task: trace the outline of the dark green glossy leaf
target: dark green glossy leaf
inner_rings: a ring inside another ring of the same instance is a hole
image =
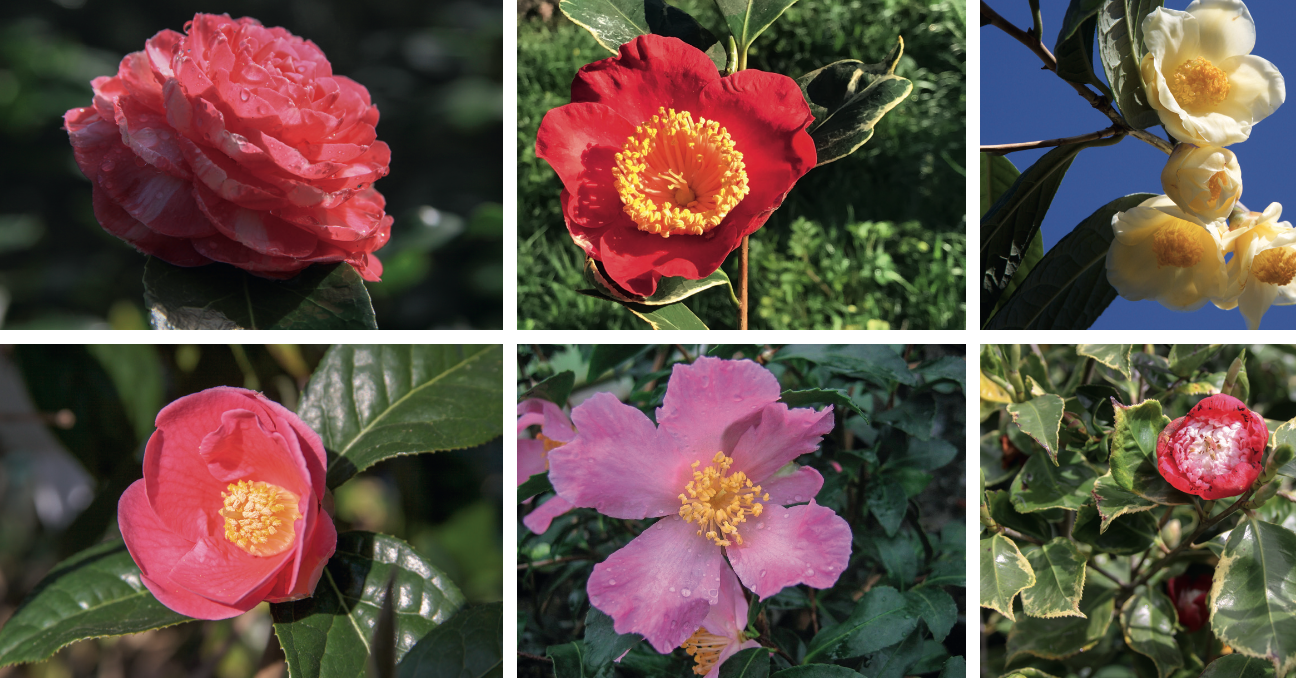
[[[1054,676],[1034,667],[1023,667],[1004,674],[999,678],[1055,678]]]
[[[753,41],[793,4],[796,0],[715,0],[717,7],[734,37],[740,55],[746,54]]]
[[[1167,596],[1156,589],[1146,590],[1133,594],[1125,603],[1121,610],[1120,620],[1126,644],[1133,650],[1149,658],[1154,663],[1159,678],[1168,678],[1175,669],[1183,665],[1183,657],[1175,640],[1174,633],[1177,617],[1174,605]]]
[[[397,675],[401,678],[490,678],[503,676],[502,603],[489,603],[484,605],[463,609],[420,640],[405,656],[399,665]]]
[[[1121,487],[1147,500],[1160,504],[1187,504],[1190,498],[1170,485],[1161,475],[1157,467],[1156,452],[1157,439],[1163,429],[1170,423],[1170,419],[1163,414],[1161,404],[1153,399],[1128,408],[1119,404],[1114,406],[1115,426],[1111,435],[1111,452],[1110,461],[1112,477]]]
[[[1012,662],[1020,655],[1027,654],[1054,660],[1064,659],[1085,650],[1092,649],[1106,635],[1114,617],[1114,600],[1118,590],[1100,587],[1091,582],[1085,588],[1085,594],[1079,607],[1085,617],[1062,617],[1047,619],[1031,618],[1028,622],[1015,624],[1009,634],[1007,642],[1008,663]]]
[[[907,441],[907,450],[905,454],[893,453],[886,463],[887,468],[910,468],[923,471],[932,471],[942,467],[954,460],[958,453],[958,449],[947,441],[937,438],[928,440],[912,437]]]
[[[961,391],[966,391],[966,375],[967,361],[961,356],[942,356],[933,360],[925,362],[913,369],[913,373],[921,376],[926,383],[931,384],[944,380],[958,382]]]
[[[740,651],[731,656],[719,667],[719,678],[768,678],[770,669],[770,650],[763,648],[750,648]]]
[[[396,642],[395,657],[398,664],[422,638],[454,616],[465,602],[457,586],[399,538],[366,532],[349,532],[338,535],[337,550],[329,561],[311,599],[270,605],[275,631],[284,651],[291,678],[337,678],[363,675],[380,609],[385,601],[387,582],[393,579]]]
[[[1282,423],[1273,433],[1271,443],[1274,447],[1287,445],[1296,448],[1296,418]],[[1288,476],[1296,476],[1296,461],[1285,463],[1279,470],[1280,474]]]
[[[1190,377],[1203,363],[1220,349],[1221,345],[1210,345],[1178,344],[1172,346],[1169,355],[1170,368],[1175,375],[1184,378]]]
[[[624,344],[598,344],[593,347],[586,376],[586,382],[594,382],[606,373],[644,351],[646,347],[642,345]]]
[[[464,448],[482,444],[500,435],[503,349],[498,345],[476,346],[434,345],[338,345],[329,349],[306,387],[299,413],[304,422],[319,433],[329,454],[328,487],[336,487],[362,469],[393,456]]]
[[[1105,532],[1113,520],[1123,515],[1150,510],[1159,505],[1135,494],[1119,485],[1110,472],[1098,478],[1093,488],[1092,492],[1100,519],[1100,533]]]
[[[870,423],[870,418],[851,398],[844,390],[836,389],[817,388],[815,389],[791,390],[784,390],[780,397],[781,401],[790,407],[804,407],[819,404],[829,404],[834,406],[837,410],[855,414],[863,418],[865,424]]]
[[[1140,73],[1140,63],[1145,52],[1141,28],[1142,19],[1154,9],[1162,5],[1163,0],[1108,0],[1098,14],[1097,32],[1099,57],[1121,114],[1129,124],[1137,129],[1144,129],[1159,123],[1159,117],[1149,104]]]
[[[1064,408],[1064,399],[1054,394],[1045,394],[1021,403],[1012,403],[1007,406],[1007,410],[1020,429],[1041,445],[1048,454],[1053,463],[1057,463],[1059,445],[1058,434]]]
[[[1044,255],[1043,246],[1043,237],[1037,234],[1030,242],[1025,255],[1001,296],[994,311],[995,315],[1007,301],[1011,299],[1021,285],[1029,275],[1031,271],[1042,259]],[[990,316],[993,320],[994,315]]]
[[[553,661],[555,678],[585,678],[583,657],[584,649],[580,642],[572,642],[563,645],[547,647],[546,655]]]
[[[932,570],[928,577],[919,586],[957,586],[966,587],[965,564],[965,556],[960,553],[954,558],[947,560],[939,560],[932,566]]]
[[[934,399],[930,393],[920,393],[909,397],[895,407],[875,413],[873,418],[876,423],[888,423],[915,438],[925,441],[931,438],[935,416],[935,404]]]
[[[708,350],[707,355],[713,357],[717,357],[725,359],[734,359],[739,358],[756,359],[765,349],[761,346],[753,344],[718,344],[713,346]]]
[[[879,586],[871,589],[861,598],[850,615],[842,622],[823,628],[811,641],[803,661],[807,663],[814,661],[855,657],[871,653],[899,642],[917,627],[919,617],[910,606],[905,596],[892,587]]]
[[[869,657],[862,672],[870,678],[903,678],[912,666],[918,662],[922,655],[922,640],[920,632],[913,632],[904,641],[898,644],[884,649]]]
[[[828,664],[807,664],[791,667],[774,673],[771,678],[859,678],[861,674],[843,666]]]
[[[1111,216],[1136,206],[1154,195],[1141,193],[1119,198],[1104,206],[1082,222],[1045,254],[1022,283],[1019,289],[985,325],[985,329],[1087,329],[1102,313],[1117,295],[1107,278],[1105,260],[1113,238]]]
[[[552,491],[552,485],[549,479],[546,472],[533,475],[526,481],[519,485],[517,489],[518,499],[519,503],[542,493]]]
[[[870,511],[882,526],[888,536],[894,536],[901,524],[908,507],[905,491],[892,479],[882,476],[876,478],[867,486],[866,497]]]
[[[939,678],[963,678],[966,674],[966,659],[962,656],[953,656],[947,660],[938,677]]]
[[[980,605],[997,611],[1014,622],[1013,600],[1020,591],[1034,585],[1036,578],[1029,561],[1025,558],[1012,540],[999,534],[980,540]]]
[[[1056,466],[1044,456],[1037,453],[1031,456],[1011,485],[1011,496],[1013,505],[1020,513],[1030,513],[1055,508],[1075,511],[1090,501],[1090,496],[1097,474],[1090,468],[1082,463],[1082,458],[1077,454],[1065,451],[1060,459],[1061,466]]]
[[[980,213],[983,217],[990,208],[1015,182],[1020,172],[1007,157],[988,153],[980,153],[980,162],[981,179],[980,188]]]
[[[1130,355],[1132,344],[1079,344],[1076,348],[1078,355],[1093,358],[1098,362],[1118,371],[1127,378],[1132,378],[1133,374]]]
[[[565,407],[574,383],[575,377],[573,371],[567,370],[550,377],[537,384],[519,397],[519,401],[534,398],[544,399],[554,403],[561,407]]]
[[[58,564],[37,586],[0,629],[0,667],[18,663],[43,661],[68,644],[82,639],[128,634],[174,625],[191,619],[164,607],[142,583],[140,572],[122,542],[108,542],[91,547]]]
[[[937,642],[943,642],[957,621],[958,613],[958,607],[952,596],[938,588],[925,587],[907,591],[905,595],[911,606],[920,616]]]
[[[1220,639],[1241,654],[1270,661],[1280,677],[1296,665],[1296,534],[1282,527],[1254,519],[1244,520],[1232,530],[1216,568],[1209,602],[1211,628]]]
[[[1132,514],[1110,523],[1106,531],[1101,531],[1101,521],[1095,507],[1091,504],[1081,508],[1075,520],[1072,535],[1075,540],[1088,544],[1114,555],[1132,555],[1145,550],[1151,546],[1157,534],[1157,519],[1147,512]]]
[[[183,268],[149,257],[144,270],[145,303],[154,329],[377,329],[370,297],[362,279],[348,263],[314,264],[289,280],[281,281],[262,278],[225,264],[215,264],[194,268]]]
[[[835,373],[851,377],[865,379],[885,388],[896,382],[911,386],[917,384],[917,379],[901,356],[890,345],[856,344],[852,345],[789,345],[778,351],[773,360],[780,361],[797,358],[822,366]]]
[[[999,432],[990,432],[982,436],[980,440],[980,466],[985,475],[986,485],[996,485],[1012,477],[1016,473],[1017,467],[1015,462],[1005,463],[1003,455],[1003,443]]]
[[[652,330],[705,330],[709,329],[685,304],[679,303],[663,306],[646,306],[637,304],[623,303],[625,307],[641,319],[648,323]]]
[[[615,632],[613,619],[603,612],[591,606],[585,620],[584,650],[583,654],[586,672],[591,675],[595,675],[611,665],[613,661],[642,641],[643,637],[637,634],[619,634]]]
[[[1058,63],[1056,72],[1062,79],[1083,85],[1092,85],[1105,94],[1110,94],[1108,87],[1095,73],[1093,64],[1095,36],[1097,27],[1096,6],[1087,19],[1082,20],[1065,39],[1060,36],[1054,51]],[[1102,0],[1084,0],[1100,6]],[[1073,1],[1072,7],[1077,3]]]
[[[1274,675],[1272,664],[1266,660],[1260,659],[1239,654],[1229,654],[1215,660],[1201,673],[1200,678],[1270,678]]]
[[[999,490],[986,492],[987,509],[991,517],[996,523],[1025,535],[1046,541],[1054,535],[1044,513],[1019,513],[1012,504],[1009,491]]]
[[[1057,45],[1068,38],[1087,20],[1094,17],[1101,8],[1105,0],[1071,0],[1062,21],[1057,40]]]
[[[1084,587],[1087,558],[1072,541],[1064,537],[1059,537],[1048,542],[1039,548],[1029,551],[1026,556],[1037,578],[1034,585],[1022,591],[1023,608],[1026,614],[1033,617],[1050,618],[1068,616],[1085,616],[1078,610]]]
[[[685,12],[660,0],[560,0],[560,10],[574,23],[589,31],[600,45],[614,53],[624,44],[641,35],[653,34],[677,38],[705,53],[718,43],[716,37]],[[717,63],[712,55],[718,69],[724,67],[723,59]]]
[[[657,306],[664,306],[677,303],[697,293],[716,287],[725,286],[733,303],[737,305],[732,286],[727,274],[721,269],[704,278],[694,280],[681,277],[664,277],[659,280],[655,293],[646,297],[640,297],[629,293],[622,289],[606,275],[601,264],[593,259],[587,259],[584,271],[586,280],[595,287],[598,294],[626,305]],[[591,373],[590,378],[600,376],[601,372],[597,374]]]
[[[913,86],[909,80],[893,75],[903,52],[903,39],[898,39],[897,45],[879,64],[868,64],[855,60],[838,61],[810,72],[796,79],[815,119],[808,130],[816,144],[818,165],[823,165],[851,154],[870,139],[878,121],[911,93]]]

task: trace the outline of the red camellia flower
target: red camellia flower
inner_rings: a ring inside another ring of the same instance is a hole
[[[325,452],[320,438],[293,413],[255,392],[239,388],[217,387],[181,398],[161,410],[156,419],[157,429],[146,446],[142,479],[131,485],[119,500],[119,526],[129,552],[141,570],[143,583],[162,603],[178,613],[201,619],[224,619],[243,613],[263,601],[280,602],[310,597],[336,545],[336,532],[331,518],[320,506],[325,490]]]
[[[1212,574],[1191,575],[1184,575],[1167,580],[1167,592],[1176,607],[1180,623],[1190,632],[1198,631],[1208,620],[1209,612],[1207,605],[1207,597],[1212,586]]]
[[[814,142],[805,130],[813,119],[796,82],[786,76],[747,69],[723,78],[706,54],[674,38],[645,34],[620,47],[619,55],[581,67],[572,85],[571,104],[548,111],[538,131],[535,154],[549,162],[564,183],[560,201],[571,238],[603,266],[616,283],[635,295],[650,296],[662,275],[699,279],[713,273],[744,238],[762,226],[800,177],[817,163]]]
[[[1240,495],[1252,485],[1262,471],[1262,459],[1269,435],[1263,419],[1239,400],[1229,395],[1220,394],[1205,398],[1190,410],[1187,416],[1175,420],[1160,433],[1157,445],[1157,462],[1161,475],[1178,490],[1210,500]]]
[[[372,253],[388,241],[393,218],[384,214],[385,200],[370,185],[388,172],[390,149],[374,135],[379,116],[364,86],[333,72],[320,48],[280,28],[264,28],[255,19],[199,14],[185,26],[186,35],[165,29],[123,59],[116,76],[93,79],[93,106],[68,110],[64,118],[78,165],[93,184],[93,207],[100,225],[145,253],[183,267],[222,261],[264,277],[289,278],[314,262],[348,262],[367,280],[378,281],[383,267]]]

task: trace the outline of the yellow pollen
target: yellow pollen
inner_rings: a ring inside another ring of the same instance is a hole
[[[716,121],[699,118],[696,123],[689,112],[663,108],[649,120],[638,126],[617,155],[613,171],[617,190],[624,204],[624,210],[641,230],[667,237],[674,234],[701,235],[716,227],[750,191],[742,153],[736,150],[728,131]]]
[[[1223,188],[1227,178],[1224,171],[1219,171],[1212,175],[1207,184],[1210,191],[1211,199],[1212,204],[1217,203],[1222,193]]]
[[[763,501],[769,501],[769,494],[763,494],[760,486],[754,486],[742,471],[726,475],[734,460],[717,451],[711,462],[705,469],[699,471],[700,461],[693,462],[693,479],[685,488],[686,494],[679,494],[682,505],[678,514],[688,522],[696,522],[699,526],[697,534],[711,540],[719,546],[741,545],[744,541],[738,531],[738,526],[745,522],[748,516],[757,517],[763,513]]]
[[[297,508],[299,499],[297,495],[281,487],[263,482],[240,481],[227,486],[228,492],[221,492],[224,502],[219,514],[224,518],[226,539],[254,556],[272,556],[283,552],[293,544],[295,537],[295,521],[302,517]]]
[[[1223,102],[1230,92],[1231,85],[1226,74],[1207,59],[1199,57],[1179,66],[1167,81],[1168,87],[1181,107],[1213,107]]]
[[[1153,248],[1159,267],[1168,266],[1187,268],[1194,266],[1201,260],[1204,248],[1193,229],[1198,229],[1199,227],[1187,222],[1176,220],[1157,231],[1153,239]]]
[[[1261,282],[1282,286],[1289,284],[1296,276],[1296,254],[1291,247],[1280,247],[1263,251],[1256,255],[1252,262],[1251,275]]]
[[[697,675],[706,675],[719,660],[721,652],[729,645],[730,639],[723,636],[718,636],[707,631],[705,627],[701,627],[680,645],[696,662],[693,672]]]

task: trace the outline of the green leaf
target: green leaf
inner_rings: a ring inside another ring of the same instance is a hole
[[[964,357],[947,355],[925,362],[913,369],[913,373],[921,376],[926,383],[933,384],[943,380],[953,381],[958,383],[961,391],[966,391],[966,373],[967,363]]]
[[[307,385],[299,413],[305,423],[319,433],[329,454],[328,487],[336,487],[366,467],[393,456],[464,448],[479,445],[499,436],[502,416],[502,346],[394,345],[338,345],[329,349]]]
[[[954,656],[946,660],[945,664],[937,678],[963,678],[966,674],[966,659],[962,656]]]
[[[994,310],[994,314],[1013,296],[1034,268],[1042,259],[1044,255],[1043,246],[1043,237],[1037,233],[1028,246],[1026,254],[1011,279],[1008,285],[1004,290]]]
[[[1119,485],[1109,471],[1095,482],[1092,492],[1100,520],[1100,533],[1106,532],[1112,521],[1123,515],[1150,510],[1159,505],[1135,494]]]
[[[844,410],[860,416],[866,424],[871,422],[870,418],[853,400],[844,390],[840,389],[814,388],[816,389],[786,390],[781,393],[780,400],[789,407],[804,407],[819,404],[831,404],[840,411]]]
[[[717,6],[736,42],[739,55],[745,55],[753,41],[793,4],[796,0],[715,0]]]
[[[999,678],[1057,678],[1037,668],[1031,667],[1023,667],[1004,674]]]
[[[1101,8],[1105,0],[1071,0],[1063,19],[1056,43],[1060,44],[1067,39],[1086,21],[1094,17]]]
[[[655,306],[664,306],[677,303],[693,295],[714,287],[725,286],[735,306],[739,303],[734,296],[732,285],[726,273],[721,268],[704,278],[694,280],[681,277],[662,277],[658,282],[656,290],[652,295],[645,297],[636,296],[624,290],[608,277],[602,267],[602,263],[587,257],[584,272],[586,281],[595,286],[595,293],[624,305]],[[591,379],[600,376],[601,372],[588,374]]]
[[[863,670],[869,678],[903,678],[911,667],[918,662],[922,655],[922,640],[920,632],[913,632],[901,643],[882,650],[868,658],[866,665]]]
[[[571,21],[590,32],[599,44],[614,54],[622,45],[641,35],[653,34],[677,38],[705,53],[717,43],[717,38],[687,13],[660,0],[561,0],[560,9]],[[722,59],[716,66],[723,69],[724,64]]]
[[[1170,419],[1162,414],[1161,404],[1155,400],[1148,400],[1130,407],[1114,403],[1115,422],[1111,438],[1111,475],[1119,486],[1149,501],[1165,505],[1185,504],[1190,502],[1190,497],[1171,486],[1161,475],[1157,467],[1156,452],[1157,439],[1163,429],[1170,423]]]
[[[1021,591],[1035,584],[1036,577],[1029,562],[1023,555],[1012,540],[999,534],[980,540],[980,568],[981,572],[980,597],[980,606],[992,608],[1014,622],[1013,599]]]
[[[983,435],[980,440],[980,466],[985,475],[985,481],[987,485],[996,485],[1012,477],[1016,472],[1016,463],[1005,464],[1003,457],[1003,445],[1000,433],[993,431]]]
[[[1077,84],[1094,86],[1107,96],[1112,94],[1109,88],[1095,73],[1093,64],[1095,35],[1098,21],[1094,15],[1103,0],[1073,0],[1067,19],[1071,19],[1071,9],[1082,3],[1093,4],[1094,8],[1065,38],[1060,33],[1054,52],[1058,63],[1056,73],[1063,79]]]
[[[866,497],[870,511],[882,526],[888,537],[894,536],[901,524],[908,507],[905,492],[893,479],[878,477],[868,484],[866,492]]]
[[[1013,185],[1020,173],[1010,160],[1005,156],[981,152],[980,157],[981,183],[980,206],[980,213],[983,217],[994,203]]]
[[[1074,511],[1088,503],[1097,474],[1084,464],[1080,455],[1066,451],[1060,460],[1063,465],[1057,466],[1038,453],[1031,456],[1014,480],[1011,487],[1012,504],[1020,513],[1030,513],[1056,508]]]
[[[1221,345],[1177,345],[1172,346],[1169,355],[1170,370],[1178,377],[1189,378],[1208,359],[1220,349]]]
[[[723,678],[768,678],[770,669],[770,650],[762,647],[757,647],[739,651],[727,659],[720,667],[718,677]]]
[[[846,667],[830,664],[806,664],[785,669],[772,674],[771,678],[859,678],[861,674]]]
[[[1220,657],[1207,666],[1199,678],[1273,678],[1273,665],[1268,661],[1235,653]]]
[[[569,397],[574,384],[575,377],[573,371],[565,370],[546,379],[537,384],[519,397],[519,401],[534,398],[544,399],[554,403],[561,407],[565,406]]]
[[[928,628],[933,638],[938,642],[943,642],[957,621],[958,607],[952,596],[938,588],[920,588],[907,591],[905,595],[913,609],[917,611]]]
[[[1015,294],[1002,304],[1002,308],[984,325],[984,329],[1087,329],[1102,313],[1117,295],[1107,278],[1105,260],[1113,238],[1111,219],[1115,213],[1133,208],[1154,195],[1139,193],[1119,198],[1107,204],[1083,221],[1051,249],[1031,271]]]
[[[1085,616],[1078,608],[1084,588],[1087,558],[1070,539],[1059,537],[1025,554],[1037,578],[1034,585],[1022,591],[1023,608],[1026,614],[1033,617],[1051,618],[1069,616]]]
[[[1078,344],[1076,350],[1079,355],[1092,358],[1098,362],[1118,371],[1127,379],[1132,378],[1133,373],[1130,356],[1132,344]]]
[[[583,654],[584,648],[580,642],[572,642],[563,645],[547,647],[546,655],[553,661],[555,678],[583,678],[587,675],[584,670]]]
[[[625,307],[641,319],[648,323],[652,330],[705,330],[709,329],[689,308],[682,303],[678,303],[665,306],[647,306],[629,303],[622,303]]]
[[[1060,617],[1048,619],[1031,619],[1026,623],[1015,624],[1009,633],[1007,641],[1007,663],[1011,664],[1024,653],[1045,659],[1060,660],[1095,647],[1107,633],[1114,616],[1114,600],[1118,590],[1100,587],[1091,581],[1085,588],[1085,594],[1079,607],[1085,617]]]
[[[1282,527],[1254,519],[1241,521],[1232,531],[1216,568],[1209,602],[1211,628],[1219,639],[1241,654],[1267,660],[1272,663],[1278,676],[1284,676],[1296,663],[1296,534]]]
[[[61,562],[45,576],[0,629],[0,667],[18,663],[43,661],[68,644],[84,639],[135,633],[182,623],[191,619],[164,607],[141,582],[141,574],[123,543],[119,541],[93,546]]]
[[[850,377],[865,379],[885,388],[891,386],[892,382],[913,386],[918,383],[917,377],[910,371],[904,359],[891,346],[872,344],[856,344],[852,345],[788,345],[776,353],[773,360],[779,362],[790,359],[802,359],[821,366],[834,373]]]
[[[838,61],[801,76],[797,81],[815,119],[807,130],[815,141],[819,167],[851,154],[870,139],[878,121],[912,92],[913,86],[909,80],[893,75],[903,52],[903,39],[899,37],[897,45],[879,64],[868,64],[855,60]]]
[[[395,656],[397,663],[428,633],[454,616],[464,604],[464,597],[452,581],[399,538],[368,532],[349,532],[338,535],[336,552],[329,561],[311,598],[270,605],[275,631],[284,651],[291,678],[325,678],[363,675],[380,609],[385,602],[387,582],[394,577],[396,649]]]
[[[161,408],[164,389],[162,367],[156,347],[148,344],[101,344],[85,346],[113,381],[122,405],[130,419],[137,441],[146,441],[152,434],[156,417]]]
[[[959,450],[954,445],[940,438],[925,440],[915,437],[910,437],[907,442],[907,450],[905,454],[899,454],[894,450],[884,466],[888,468],[910,468],[925,471],[932,471],[942,467],[954,460],[958,455]]]
[[[1283,423],[1273,432],[1271,445],[1275,447],[1284,446],[1284,445],[1296,448],[1296,418]],[[1296,476],[1296,462],[1289,462],[1278,469],[1280,474],[1288,476]]]
[[[496,602],[464,609],[426,635],[411,648],[399,664],[397,675],[401,678],[490,678],[503,676],[503,612],[501,603]]]
[[[1021,403],[1012,403],[1007,406],[1007,410],[1016,424],[1028,435],[1043,447],[1053,462],[1057,463],[1059,445],[1058,434],[1064,408],[1064,398],[1053,394],[1046,394]]]
[[[992,519],[998,524],[1026,535],[1045,541],[1053,537],[1053,531],[1043,513],[1021,513],[1016,510],[1011,501],[1009,491],[996,490],[986,492],[986,505]]]
[[[1107,0],[1097,18],[1098,54],[1118,107],[1125,120],[1136,129],[1145,129],[1159,123],[1159,117],[1149,104],[1140,73],[1140,64],[1145,53],[1141,25],[1143,18],[1154,9],[1162,5],[1163,0]]]
[[[629,344],[598,344],[593,347],[586,376],[586,382],[594,382],[606,373],[644,351],[646,346]]]
[[[541,473],[530,476],[527,481],[518,486],[517,490],[519,503],[542,493],[554,490],[546,472]]]
[[[908,397],[895,407],[874,414],[874,422],[890,424],[914,437],[924,441],[931,438],[935,417],[935,402],[930,393],[922,393]]]
[[[919,619],[903,594],[890,586],[877,586],[865,593],[848,617],[840,623],[825,627],[812,639],[802,663],[810,663],[814,659],[841,659],[862,656],[900,642],[916,628]]]
[[[1106,531],[1101,531],[1101,521],[1094,505],[1085,505],[1077,514],[1071,535],[1076,541],[1088,544],[1114,555],[1132,555],[1148,549],[1157,535],[1157,521],[1149,512],[1135,513],[1123,519],[1110,523]]]
[[[643,640],[643,636],[636,634],[619,634],[615,631],[613,618],[591,605],[585,619],[584,651],[583,655],[586,671],[590,675],[596,675],[609,666],[619,657]]]
[[[1183,657],[1176,642],[1174,632],[1177,619],[1174,603],[1158,589],[1146,589],[1131,596],[1122,607],[1120,618],[1126,644],[1133,650],[1151,659],[1156,667],[1158,678],[1168,678],[1175,669],[1183,665]]]
[[[286,282],[262,278],[225,264],[215,264],[193,268],[177,267],[150,256],[146,262],[143,281],[145,289],[144,299],[154,329],[315,329],[330,330],[353,329],[377,329],[370,297],[362,279],[348,263],[314,264]]]

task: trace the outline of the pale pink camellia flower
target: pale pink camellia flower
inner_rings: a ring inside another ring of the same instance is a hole
[[[519,435],[530,426],[540,425],[540,432],[532,439],[518,437],[517,463],[518,467],[517,480],[519,486],[532,476],[548,471],[548,455],[550,451],[570,441],[576,434],[569,418],[558,405],[546,400],[533,398],[524,400],[518,404],[517,431]],[[571,510],[573,506],[560,496],[555,496],[536,508],[523,518],[523,524],[534,533],[541,534],[548,529],[553,519]]]
[[[389,172],[390,148],[375,138],[379,114],[364,86],[334,73],[328,60],[316,45],[281,28],[265,28],[253,18],[197,14],[182,34],[166,29],[147,40],[144,50],[125,55],[115,76],[94,78],[92,106],[67,110],[64,119],[79,167],[93,185],[93,210],[103,228],[141,251],[178,266],[198,266],[220,261],[269,278],[288,278],[315,262],[349,262],[365,280],[378,281],[383,266],[372,253],[388,242],[393,218],[384,213],[385,200],[371,185]]]
[[[1270,435],[1263,419],[1235,397],[1223,393],[1204,398],[1189,411],[1187,415],[1171,422],[1159,435],[1157,445],[1157,462],[1161,475],[1178,490],[1209,500],[1238,496],[1250,488],[1262,470],[1262,458]]]
[[[130,554],[141,570],[143,583],[165,606],[183,615],[201,619],[226,619],[245,612],[263,601],[284,602],[311,596],[326,563],[336,549],[336,532],[331,518],[320,505],[325,493],[325,453],[320,437],[293,413],[256,392],[233,387],[217,387],[180,398],[158,412],[155,431],[146,445],[142,479],[135,482],[121,495],[118,511],[119,527]]]
[[[710,609],[700,628],[683,643],[683,647],[695,662],[694,673],[709,678],[717,678],[720,667],[728,658],[742,650],[761,646],[758,642],[747,638],[745,631],[749,609],[743,590],[735,574],[728,568],[722,568],[718,600]]]
[[[764,600],[791,584],[831,587],[848,564],[851,547],[850,526],[831,510],[813,502],[824,481],[814,468],[790,464],[800,455],[813,452],[833,424],[832,409],[789,408],[779,401],[781,389],[775,376],[755,363],[702,357],[690,365],[675,364],[655,426],[645,414],[608,393],[598,393],[572,410],[577,436],[549,453],[550,479],[557,493],[577,507],[591,507],[608,516],[624,519],[662,518],[595,568],[586,587],[592,605],[613,617],[616,632],[642,634],[658,652],[667,653],[692,636],[718,601],[724,571],[731,566],[742,583]]]

